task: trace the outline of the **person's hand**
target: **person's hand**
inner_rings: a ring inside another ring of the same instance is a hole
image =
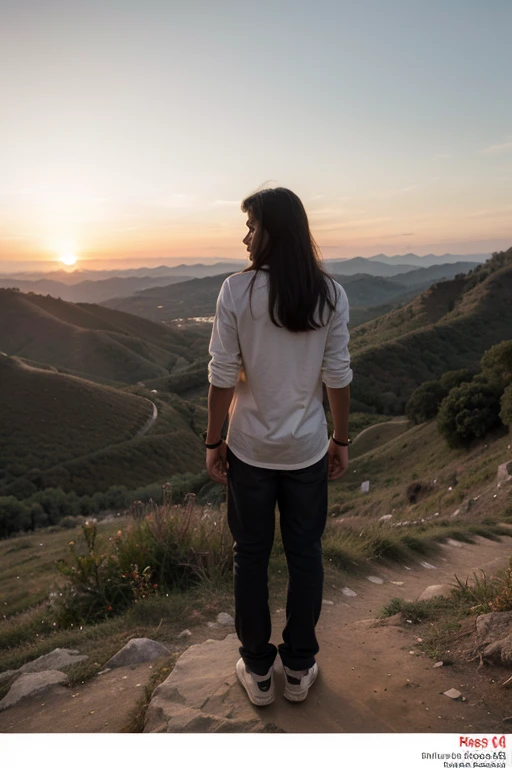
[[[348,447],[338,445],[331,439],[328,450],[328,480],[335,480],[342,476],[346,471],[348,467]]]
[[[227,470],[228,466],[227,459],[227,446],[225,442],[222,442],[218,448],[212,449],[206,449],[206,466],[209,476],[213,481],[227,486]]]

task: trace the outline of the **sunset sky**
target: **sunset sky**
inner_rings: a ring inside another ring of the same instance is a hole
[[[224,258],[248,259],[241,241],[246,232],[240,200],[263,184],[288,186],[303,199],[314,236],[326,258],[405,253],[483,253],[512,247],[512,69],[510,52],[511,0],[261,0],[255,4],[229,0],[0,0],[0,270],[56,266],[62,258],[78,258],[77,267],[151,266]]]

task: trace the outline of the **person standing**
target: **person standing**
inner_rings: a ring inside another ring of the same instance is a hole
[[[211,479],[227,486],[227,516],[234,543],[235,628],[241,644],[236,672],[252,703],[263,707],[275,699],[273,665],[278,652],[284,665],[286,699],[303,702],[319,672],[315,657],[319,649],[315,631],[322,605],[323,573],[321,539],[326,524],[329,482],[342,476],[347,471],[351,369],[348,348],[349,306],[345,290],[324,271],[302,201],[290,190],[280,187],[257,191],[242,202],[248,232],[243,241],[249,253],[250,266],[225,278],[218,296],[209,349],[208,427],[206,437],[206,466]],[[276,502],[279,510],[281,535],[289,572],[285,627],[279,648],[270,643],[271,623],[268,601],[268,563],[274,539]],[[334,426],[334,434],[329,440],[323,398],[325,384]],[[220,436],[227,414],[230,420],[225,441]]]

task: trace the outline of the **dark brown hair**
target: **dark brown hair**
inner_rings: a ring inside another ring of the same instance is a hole
[[[257,273],[263,268],[269,271],[269,311],[272,322],[279,327],[284,327],[293,332],[303,332],[323,327],[324,323],[318,324],[313,317],[319,301],[319,316],[322,321],[325,302],[333,312],[336,305],[330,300],[327,279],[331,281],[335,297],[336,291],[333,279],[325,271],[322,265],[320,252],[311,234],[306,212],[300,198],[287,188],[261,189],[244,199],[241,206],[242,211],[250,214],[268,234],[268,241],[265,247],[261,247],[262,237],[258,238],[260,244],[252,254],[252,262],[243,272],[256,271],[250,285],[250,302]],[[279,323],[275,318],[276,304]]]

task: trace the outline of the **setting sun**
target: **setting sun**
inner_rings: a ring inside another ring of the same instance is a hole
[[[77,256],[71,253],[66,253],[61,256],[60,260],[64,265],[69,266],[74,266],[77,261]]]

